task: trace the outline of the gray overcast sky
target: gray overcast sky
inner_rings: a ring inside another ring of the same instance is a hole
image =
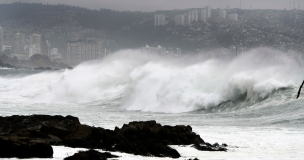
[[[7,1],[10,3],[15,2],[39,2],[53,4],[57,4],[59,3],[64,4],[75,5],[95,9],[105,8],[110,9],[124,11],[124,10],[135,11],[150,11],[170,9],[198,8],[202,8],[204,6],[210,5],[214,8],[220,8],[220,3],[223,9],[229,6],[232,8],[238,8],[240,4],[240,0],[5,0],[0,0],[0,3],[7,3]],[[290,9],[290,1],[293,7],[294,1],[297,9],[298,7],[298,3],[300,2],[301,9],[304,9],[304,0],[248,0],[242,0],[242,8],[249,9],[251,5],[253,9]]]

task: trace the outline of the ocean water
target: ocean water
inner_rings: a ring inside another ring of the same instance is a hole
[[[195,158],[204,159],[303,159],[304,153],[304,129],[303,125],[304,119],[304,93],[296,100],[298,88],[304,79],[304,70],[297,60],[283,53],[265,48],[260,48],[248,52],[230,61],[217,59],[207,59],[195,57],[191,57],[180,59],[164,58],[140,53],[139,51],[129,50],[121,51],[112,55],[105,60],[93,61],[81,64],[72,70],[52,71],[45,71],[0,69],[0,116],[40,114],[57,115],[72,115],[80,118],[81,123],[110,129],[116,126],[120,127],[125,123],[132,121],[154,120],[164,125],[191,125],[194,132],[198,133],[206,141],[212,143],[228,143],[228,152],[204,152],[198,151],[188,146],[171,146],[179,151],[183,159]],[[54,159],[61,159],[82,149],[74,149],[63,147],[54,147]],[[167,158],[144,157],[121,153],[114,153],[123,156],[118,159],[171,159]]]

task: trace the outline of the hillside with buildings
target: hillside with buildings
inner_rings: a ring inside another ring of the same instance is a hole
[[[17,57],[19,61],[27,61],[32,55],[39,54],[48,56],[52,61],[63,62],[73,66],[85,61],[105,58],[109,54],[121,49],[139,49],[164,56],[173,55],[182,56],[182,53],[197,53],[201,54],[212,51],[216,55],[226,54],[232,56],[234,56],[247,50],[260,47],[267,47],[279,49],[286,52],[293,51],[300,53],[303,60],[304,44],[304,11],[299,9],[285,10],[245,10],[238,8],[218,8],[214,9],[209,6],[200,6],[193,8],[181,10],[161,11],[157,11],[153,13],[139,12],[122,12],[105,9],[95,10],[91,10],[84,8],[65,5],[51,5],[20,3],[0,4],[0,51]]]

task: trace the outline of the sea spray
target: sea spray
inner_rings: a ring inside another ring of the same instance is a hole
[[[7,92],[17,94],[30,100],[39,103],[82,103],[103,101],[120,98],[119,104],[123,109],[156,112],[179,113],[212,108],[228,101],[234,101],[242,98],[253,103],[257,103],[263,100],[272,94],[282,89],[293,88],[297,87],[296,83],[301,82],[303,77],[301,77],[302,69],[298,66],[297,61],[280,52],[263,48],[250,51],[230,61],[226,61],[219,59],[197,59],[197,57],[182,58],[176,59],[160,57],[155,55],[142,54],[138,51],[129,50],[121,51],[110,56],[106,59],[102,60],[87,62],[79,65],[72,70],[45,72],[24,77],[10,77],[2,78],[3,84],[12,83],[8,87],[4,88]]]

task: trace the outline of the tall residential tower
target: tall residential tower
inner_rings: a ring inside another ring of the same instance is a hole
[[[193,21],[197,22],[198,20],[198,10],[195,10],[188,12],[188,22],[190,25]]]
[[[175,18],[175,25],[184,25],[184,15],[176,15]]]
[[[219,12],[219,18],[225,19],[226,17],[226,10],[222,9],[220,9]]]
[[[18,33],[14,35],[13,40],[12,49],[13,53],[18,54],[24,54],[25,52],[24,48],[25,44],[25,35],[21,33]]]
[[[205,9],[207,16],[207,18],[210,18],[211,16],[211,6],[206,6]]]
[[[3,50],[3,30],[0,26],[0,52],[4,51]]]
[[[205,24],[207,21],[207,13],[205,9],[202,9],[201,12],[201,22],[202,20]]]
[[[41,54],[41,46],[42,38],[40,34],[32,34],[32,36],[30,38],[30,42],[29,53],[29,57],[30,57],[35,54]]]
[[[165,25],[165,15],[161,14],[155,14],[154,19],[154,26]]]

